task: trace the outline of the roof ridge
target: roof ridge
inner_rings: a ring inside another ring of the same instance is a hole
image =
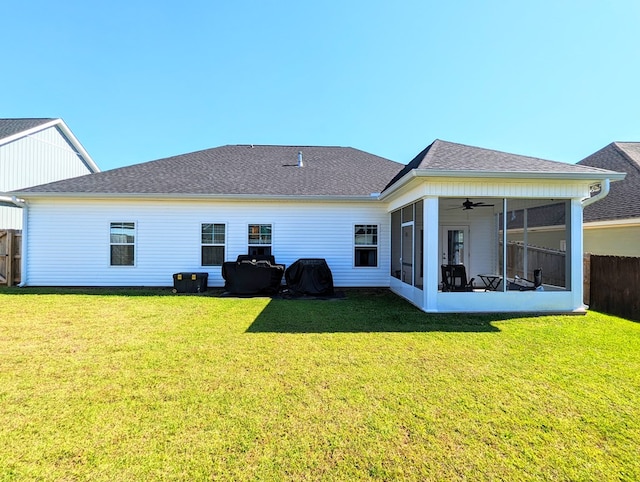
[[[260,144],[244,143],[242,144],[227,144],[220,147],[281,147],[288,148],[286,147],[299,148],[328,148],[351,149],[358,149],[351,146],[329,145],[319,145],[297,144]]]

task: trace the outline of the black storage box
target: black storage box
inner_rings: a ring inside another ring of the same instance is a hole
[[[177,273],[173,274],[174,288],[174,292],[181,293],[199,293],[207,290],[208,278],[208,273],[202,273],[184,272],[182,273]]]

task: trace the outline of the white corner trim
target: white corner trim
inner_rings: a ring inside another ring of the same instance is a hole
[[[55,125],[59,125],[58,126],[74,145],[81,156],[89,166],[93,173],[100,172],[100,169],[92,158],[62,119],[58,119]]]

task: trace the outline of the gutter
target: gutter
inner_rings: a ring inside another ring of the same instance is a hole
[[[26,286],[27,272],[27,265],[26,261],[28,230],[28,205],[26,201],[15,196],[10,196],[0,193],[0,201],[12,204],[18,208],[23,209],[23,223],[22,232],[21,255],[21,282],[16,286],[21,287]]]
[[[112,193],[90,192],[35,192],[27,191],[23,192],[17,191],[20,195],[28,199],[45,198],[72,199],[124,199],[169,200],[193,200],[216,201],[296,201],[300,202],[311,201],[342,202],[367,202],[378,201],[379,193],[372,193],[365,195],[342,196],[338,195],[278,195],[256,194],[218,194],[196,193]]]
[[[416,177],[444,177],[467,178],[487,178],[510,179],[533,179],[556,180],[600,180],[605,175],[614,180],[621,180],[625,178],[626,173],[610,171],[599,172],[579,171],[520,171],[516,170],[510,171],[489,171],[491,170],[482,171],[446,170],[440,169],[435,170],[423,169],[418,169],[414,171]]]
[[[0,202],[7,204],[12,204],[16,207],[21,208],[25,208],[26,206],[26,201],[23,200],[18,198],[14,195],[8,195],[10,194],[0,192]]]
[[[582,201],[582,205],[583,209],[591,204],[592,204],[607,196],[610,190],[610,179],[607,178],[603,180],[601,184],[601,188],[599,193],[586,199]]]

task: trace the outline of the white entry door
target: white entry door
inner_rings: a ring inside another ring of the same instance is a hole
[[[463,264],[469,269],[469,226],[441,226],[441,247],[442,253],[441,264]]]

